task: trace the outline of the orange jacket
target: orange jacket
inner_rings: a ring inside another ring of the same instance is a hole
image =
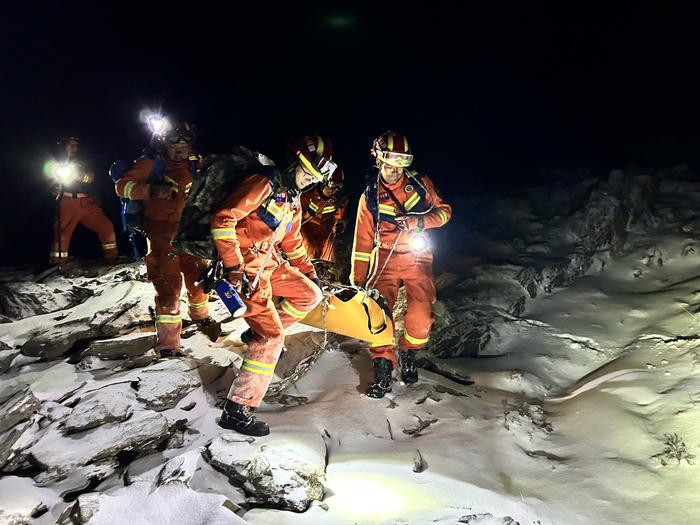
[[[303,193],[301,199],[301,205],[303,212],[303,217],[302,224],[309,223],[320,225],[327,225],[330,227],[336,222],[343,219],[348,202],[346,197],[339,198],[335,195],[331,197],[325,197],[320,189],[315,190]]]
[[[148,221],[158,221],[179,222],[184,205],[185,198],[191,187],[192,179],[189,163],[186,161],[179,163],[167,160],[164,161],[163,181],[177,191],[175,198],[169,199],[150,199],[150,187],[148,183],[154,160],[147,157],[141,157],[135,161],[133,166],[115,185],[117,194],[122,197],[134,200],[144,200],[144,218]]]
[[[443,226],[451,219],[451,206],[443,201],[429,177],[405,170],[403,177],[392,186],[379,182],[376,194],[373,187],[368,187],[360,198],[357,215],[352,257],[351,283],[364,284],[367,279],[371,260],[375,247],[376,219],[375,214],[379,215],[379,249],[391,250],[399,234],[400,237],[395,247],[395,253],[405,253],[410,251],[411,232],[400,232],[394,218],[403,214],[389,194],[387,189],[391,191],[396,199],[408,213],[425,210],[431,210],[423,215],[416,215],[414,220],[421,221],[423,229],[436,228]],[[377,201],[373,205],[374,213],[370,210],[370,198]]]
[[[251,271],[255,260],[259,265],[259,259],[270,249],[284,251],[289,261],[303,273],[316,278],[314,268],[303,246],[300,231],[302,213],[299,199],[284,191],[273,194],[273,187],[267,176],[253,174],[244,177],[241,182],[213,215],[211,221],[211,231],[218,252],[225,268],[244,265]],[[273,257],[271,264],[280,264]]]

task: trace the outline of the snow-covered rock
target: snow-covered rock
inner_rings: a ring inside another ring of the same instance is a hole
[[[83,524],[98,525],[113,525],[117,523],[185,525],[199,524],[218,525],[245,525],[247,522],[235,514],[236,506],[223,495],[198,493],[182,485],[169,484],[155,488],[146,483],[135,483],[109,494],[90,493],[79,496],[75,503],[67,509],[58,524],[63,525]]]
[[[174,407],[179,401],[196,387],[200,385],[200,381],[194,369],[190,366],[194,362],[179,360],[167,360],[133,371],[128,377],[136,387],[136,398],[150,409],[159,411]]]
[[[93,341],[83,353],[83,356],[92,355],[106,360],[115,359],[121,359],[141,355],[150,349],[153,348],[156,340],[155,334],[137,332],[126,336],[103,340]]]
[[[300,455],[292,446],[276,445],[254,446],[254,439],[231,433],[225,433],[214,439],[207,449],[207,456],[212,466],[242,485],[250,497],[251,501],[272,505],[299,512],[307,510],[313,501],[323,499],[324,489],[321,480],[325,475],[323,466],[312,463],[309,459]]]
[[[108,423],[125,421],[132,416],[136,399],[134,391],[129,385],[120,384],[111,386],[89,393],[82,398],[70,414],[63,421],[63,427],[66,433],[74,433],[86,430]]]
[[[5,396],[4,399],[0,399],[0,433],[4,432],[18,423],[28,419],[39,409],[41,404],[28,387],[22,390],[17,391]]]
[[[20,349],[2,349],[0,352],[0,374],[4,373],[9,369],[15,357],[20,354]]]
[[[0,433],[0,472],[2,470],[10,458],[13,452],[13,448],[18,441],[27,430],[31,427],[32,423],[29,421],[24,421],[26,422],[16,424],[15,426],[3,433]]]
[[[0,313],[14,320],[21,319],[36,315],[49,313],[70,308],[81,303],[94,294],[92,289],[80,286],[72,286],[67,289],[61,289],[43,284],[29,281],[24,282],[0,283]]]
[[[90,463],[102,462],[115,463],[118,452],[135,450],[142,454],[152,450],[156,445],[169,437],[169,424],[167,419],[160,414],[150,411],[136,413],[132,418],[122,422],[103,425],[91,430],[65,436],[57,424],[52,425],[47,431],[30,449],[31,455],[41,468],[47,471],[48,478],[60,479],[75,469]],[[80,446],[76,447],[77,442]]]

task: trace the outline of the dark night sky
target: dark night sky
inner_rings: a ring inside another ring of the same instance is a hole
[[[404,1],[367,3],[306,2],[258,3],[254,9],[232,1],[227,9],[199,1],[182,8],[173,3],[146,6],[124,3],[7,2],[0,17],[3,116],[0,120],[0,173],[4,190],[2,246],[11,248],[13,260],[42,260],[48,251],[51,205],[40,170],[58,136],[79,133],[96,171],[106,210],[116,218],[117,205],[105,172],[112,160],[136,156],[148,137],[138,120],[139,109],[157,107],[199,126],[201,151],[221,151],[240,142],[282,160],[287,136],[298,132],[318,131],[329,135],[336,144],[336,156],[358,192],[360,175],[369,162],[370,139],[389,128],[405,131],[416,154],[416,167],[430,174],[447,195],[467,195],[543,182],[542,168],[587,168],[600,175],[630,164],[653,167],[685,162],[695,166],[700,162],[699,55],[700,4],[693,2],[548,2],[488,2],[488,7],[465,6],[467,12],[457,15],[454,3],[424,2],[409,8]],[[89,234],[77,234],[75,252],[86,246],[95,244]]]

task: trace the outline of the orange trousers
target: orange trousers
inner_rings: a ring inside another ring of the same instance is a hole
[[[304,246],[310,259],[321,259],[332,262],[336,262],[335,235],[332,235],[332,224],[317,224],[313,222],[308,222],[301,227],[301,232]]]
[[[53,227],[53,238],[49,261],[53,264],[59,264],[67,261],[71,238],[78,224],[82,224],[98,235],[105,259],[114,260],[118,255],[115,233],[113,225],[99,206],[97,206],[89,196],[77,198],[62,195],[59,203],[60,209],[56,216]]]
[[[193,321],[202,320],[208,316],[208,296],[201,287],[194,284],[201,276],[208,265],[207,261],[177,250],[172,246],[171,241],[177,230],[179,224],[165,221],[147,221],[146,229],[149,251],[145,258],[148,276],[155,289],[156,322],[157,340],[156,350],[167,349],[177,350],[180,346],[180,336],[182,324],[180,313],[180,299],[184,277],[184,283],[187,290],[190,317]]]
[[[412,252],[402,253],[394,252],[383,271],[379,276],[374,286],[386,299],[389,309],[393,309],[401,283],[405,286],[407,297],[407,309],[404,319],[404,331],[398,342],[398,347],[404,351],[421,349],[427,344],[433,321],[431,306],[436,301],[436,292],[432,274],[432,254],[428,253],[416,254]],[[391,360],[397,367],[396,345],[384,345],[374,347],[370,346],[370,351],[372,358],[385,358]],[[379,251],[378,272],[382,268],[390,251],[382,249]]]
[[[309,279],[298,270],[275,254],[271,259],[272,267],[268,264],[262,274],[257,288],[249,298],[241,297],[248,308],[244,318],[256,335],[249,344],[239,373],[232,385],[228,395],[229,400],[252,407],[259,406],[267,390],[284,344],[284,329],[302,319],[319,304],[323,297],[320,289]],[[244,256],[246,270],[252,279],[264,257],[257,253],[254,257]],[[276,307],[273,302],[272,295],[284,298]]]

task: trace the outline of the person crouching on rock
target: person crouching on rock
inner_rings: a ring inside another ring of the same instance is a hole
[[[250,328],[240,337],[248,346],[239,373],[231,387],[219,421],[220,426],[243,434],[259,436],[270,434],[268,424],[257,419],[250,411],[259,406],[268,388],[275,367],[283,347],[285,328],[301,320],[322,301],[321,284],[303,245],[300,230],[302,211],[300,204],[300,194],[328,178],[336,166],[329,159],[318,153],[318,142],[322,137],[303,137],[295,149],[295,161],[281,173],[252,174],[245,176],[212,217],[211,230],[216,247],[224,266],[224,275],[228,282],[236,288],[247,308],[245,319]],[[283,298],[277,307],[272,300],[273,295]],[[285,261],[279,250],[285,253]]]

